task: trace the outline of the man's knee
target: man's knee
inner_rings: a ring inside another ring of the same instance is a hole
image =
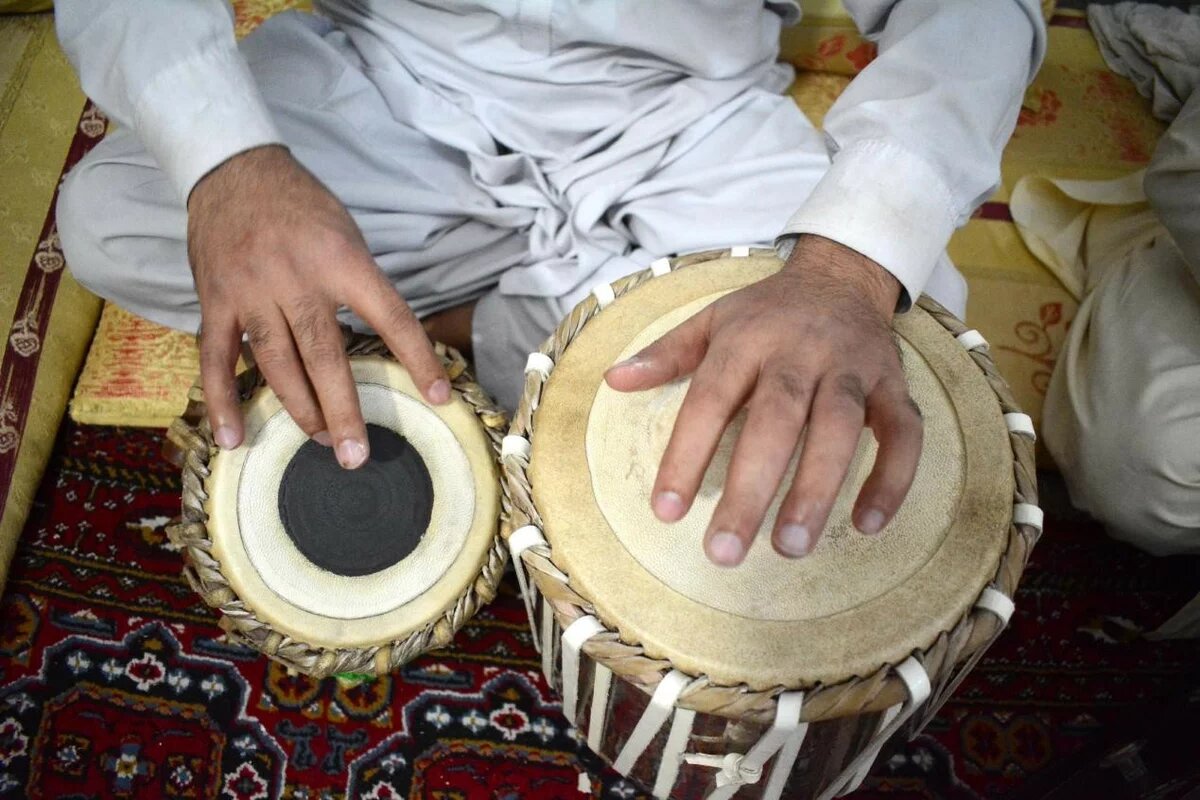
[[[1080,443],[1081,459],[1068,479],[1075,500],[1106,525],[1113,536],[1157,555],[1200,551],[1200,437],[1196,432],[1200,419],[1181,420],[1179,409],[1158,407],[1117,419],[1103,430],[1092,432],[1090,441]]]
[[[519,404],[524,385],[524,365],[528,354],[535,351],[570,309],[560,298],[516,295],[505,295],[497,287],[481,298],[475,308],[472,329],[473,348],[477,379],[501,407],[514,412]]]
[[[67,176],[60,189],[56,211],[57,227],[65,258],[73,277],[84,287],[101,296],[111,297],[117,282],[117,264],[112,256],[109,238],[109,216],[114,213],[113,181],[107,179],[106,173],[113,171],[113,165],[88,157],[79,163]]]
[[[119,132],[100,144],[69,173],[60,191],[56,213],[61,243],[69,268],[76,280],[94,293],[156,321],[178,327],[186,321],[179,314],[194,311],[195,296],[186,254],[186,212],[169,181],[129,132]]]

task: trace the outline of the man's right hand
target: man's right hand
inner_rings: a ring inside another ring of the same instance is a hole
[[[201,378],[215,441],[223,448],[237,447],[243,439],[243,425],[234,378],[243,331],[264,377],[299,427],[316,441],[334,447],[339,462],[348,469],[360,466],[369,457],[365,426],[335,312],[346,305],[377,331],[430,403],[441,404],[450,399],[450,386],[420,322],[373,260],[359,229],[339,201],[282,146],[265,146],[234,156],[201,179],[188,199],[188,252],[203,315],[200,339]]]

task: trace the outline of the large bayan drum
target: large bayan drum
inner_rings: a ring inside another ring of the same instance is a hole
[[[528,361],[522,405],[502,446],[507,513],[502,528],[517,567],[547,679],[561,689],[564,710],[594,751],[661,798],[829,798],[854,790],[893,733],[918,731],[1001,631],[1013,608],[1011,598],[1042,523],[1036,500],[1032,424],[1016,409],[979,336],[928,299],[894,323],[910,392],[925,420],[924,444],[915,481],[899,513],[880,536],[862,536],[850,524],[850,507],[875,458],[875,439],[866,431],[824,535],[808,557],[787,560],[768,545],[774,509],[741,567],[713,566],[702,552],[702,536],[720,495],[739,422],[728,431],[692,509],[680,523],[662,524],[652,513],[649,492],[688,384],[683,380],[646,392],[620,394],[603,383],[605,369],[639,351],[716,299],[780,269],[774,252],[737,249],[657,262],[648,270],[595,290]]]
[[[372,452],[367,463],[353,472],[340,468],[331,449],[307,439],[254,369],[242,375],[246,429],[243,447],[224,451],[214,443],[198,389],[190,412],[172,426],[169,435],[183,461],[182,521],[168,532],[185,556],[185,576],[207,603],[222,612],[220,624],[233,640],[252,646],[289,667],[314,676],[386,673],[434,647],[444,645],[479,606],[493,599],[507,556],[498,534],[500,488],[495,455],[508,420],[472,380],[460,355],[438,346],[453,387],[451,403],[437,407],[425,404],[408,374],[379,340],[359,337],[350,345],[350,360]]]

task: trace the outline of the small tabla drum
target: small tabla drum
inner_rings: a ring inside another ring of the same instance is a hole
[[[473,381],[460,354],[437,346],[452,383],[452,402],[440,407],[426,404],[407,373],[377,338],[356,337],[348,348],[372,455],[358,470],[342,470],[331,450],[307,439],[254,368],[241,376],[246,433],[242,447],[224,451],[214,443],[200,392],[194,388],[190,410],[168,433],[183,461],[182,521],[168,532],[185,556],[184,575],[208,604],[222,612],[220,623],[231,640],[249,645],[291,668],[315,677],[383,674],[431,649],[447,644],[463,623],[494,596],[508,556],[498,534],[500,489],[496,453],[508,419]]]
[[[677,524],[662,524],[652,514],[649,494],[688,381],[640,393],[619,394],[602,382],[605,369],[645,347],[714,300],[780,269],[775,253],[741,248],[655,262],[649,269],[593,291],[528,362],[522,403],[502,447],[506,515],[501,528],[514,558],[547,679],[561,691],[565,712],[595,752],[660,798],[830,798],[856,789],[891,735],[920,729],[1004,627],[1013,609],[1011,598],[1042,523],[1036,500],[1032,423],[1017,410],[980,337],[928,299],[893,325],[911,393],[925,419],[924,445],[916,478],[903,507],[881,536],[862,536],[850,525],[850,507],[874,460],[875,439],[866,431],[822,540],[805,559],[785,559],[774,552],[765,526],[740,568],[721,568],[707,562],[700,541],[720,494],[739,421],[728,430],[691,512]]]

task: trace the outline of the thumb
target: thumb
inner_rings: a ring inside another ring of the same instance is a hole
[[[641,391],[659,386],[693,372],[701,362],[707,350],[712,311],[710,306],[689,319],[632,357],[609,368],[605,375],[605,380],[612,389],[624,392]]]

